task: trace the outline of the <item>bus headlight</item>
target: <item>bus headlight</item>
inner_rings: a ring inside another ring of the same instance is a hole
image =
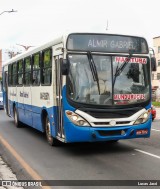
[[[150,109],[148,110],[141,115],[134,123],[134,125],[145,123],[149,118],[150,116],[151,110]]]
[[[75,125],[82,126],[90,126],[90,124],[83,118],[77,114],[71,111],[67,110],[66,113],[66,114],[70,121],[74,123]]]

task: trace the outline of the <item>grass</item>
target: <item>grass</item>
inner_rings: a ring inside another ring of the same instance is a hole
[[[156,101],[152,102],[153,105],[157,107],[160,107],[160,102],[154,102]]]

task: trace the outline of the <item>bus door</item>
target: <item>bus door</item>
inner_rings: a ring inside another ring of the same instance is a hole
[[[55,80],[56,92],[55,96],[56,94],[56,98],[55,102],[56,100],[55,104],[56,102],[57,111],[56,111],[57,113],[56,120],[55,120],[57,128],[57,136],[61,138],[62,139],[66,138],[65,137],[64,135],[63,118],[63,111],[62,94],[63,80],[61,72],[60,58],[61,60],[62,56],[63,55],[56,55],[58,56],[54,56],[55,64]]]
[[[9,117],[10,115],[10,108],[9,105],[10,107],[9,102],[8,85],[8,73],[7,70],[4,74],[4,76],[3,89],[5,94],[4,97],[4,103],[6,112]]]
[[[27,125],[32,126],[32,97],[31,86],[25,86],[23,89],[23,98],[24,108],[25,122]]]
[[[31,83],[31,66],[32,62],[31,61],[31,57],[28,57],[24,59],[24,80],[23,95],[24,111],[24,115],[25,119],[24,120],[27,125],[32,126],[32,100]]]

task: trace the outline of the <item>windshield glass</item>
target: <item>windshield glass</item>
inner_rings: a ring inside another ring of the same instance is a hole
[[[70,64],[70,69],[68,77],[69,79],[68,86],[69,98],[74,101],[87,104],[104,105],[113,105],[132,104],[146,101],[149,97],[149,86],[147,66],[147,58],[140,58],[132,57],[123,70],[119,75],[116,75],[116,71],[125,61],[126,57],[114,56],[98,55],[92,54],[98,77],[98,82],[94,79],[89,57],[87,54],[69,54],[68,57]],[[113,79],[115,79],[115,82],[113,86]]]
[[[130,104],[134,103],[143,102],[149,99],[149,82],[147,66],[147,58],[136,57],[132,57],[121,73],[119,75],[115,76],[114,94],[113,98],[114,100],[114,104]],[[126,57],[119,57],[115,56],[114,58],[113,56],[113,75],[117,74],[116,73],[116,69],[120,67],[123,62],[124,62]]]

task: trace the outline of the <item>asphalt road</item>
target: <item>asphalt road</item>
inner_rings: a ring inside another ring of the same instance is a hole
[[[160,180],[160,122],[159,118],[153,121],[151,136],[149,139],[144,139],[122,140],[114,144],[108,142],[104,143],[63,144],[61,147],[52,147],[47,144],[45,137],[43,134],[29,127],[17,128],[14,126],[13,119],[6,116],[4,111],[0,109],[0,134],[16,151],[24,160],[32,168],[45,180]],[[66,187],[69,188],[83,188],[81,187],[73,187]],[[100,188],[98,187],[86,187],[89,188]],[[110,187],[101,187],[105,189]],[[110,188],[118,188],[117,186]],[[141,188],[145,188],[145,186],[141,186]],[[128,186],[122,188],[129,188]],[[61,189],[63,187],[56,187]]]

